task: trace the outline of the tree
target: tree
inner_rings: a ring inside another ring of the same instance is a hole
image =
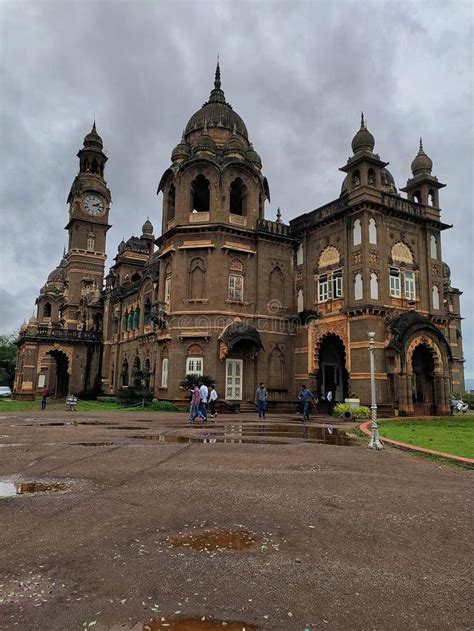
[[[17,350],[16,343],[18,336],[15,332],[14,334],[0,336],[0,385],[8,386],[11,388],[13,387],[15,371]]]

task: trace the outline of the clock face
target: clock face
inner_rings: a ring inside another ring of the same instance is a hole
[[[89,215],[93,216],[97,216],[103,213],[104,208],[104,204],[101,198],[94,194],[89,194],[85,196],[83,202],[83,206],[85,210]]]

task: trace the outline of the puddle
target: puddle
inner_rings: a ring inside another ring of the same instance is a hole
[[[72,445],[79,446],[88,446],[92,447],[99,446],[112,446],[116,444],[112,442],[108,442],[102,441],[104,442],[85,442],[71,443]]]
[[[214,631],[219,629],[221,631],[258,631],[259,627],[244,622],[220,620],[195,617],[191,618],[176,618],[178,617],[168,618],[163,617],[159,619],[155,618],[144,624],[141,631],[158,631],[163,629],[174,631]]]
[[[191,534],[172,537],[167,539],[171,547],[186,547],[198,551],[246,550],[256,547],[258,537],[255,534],[245,530],[236,530],[236,531],[220,529],[215,530],[209,530]]]
[[[349,446],[353,444],[351,438],[342,430],[334,428],[323,427],[288,425],[274,425],[270,424],[257,426],[239,425],[230,425],[216,428],[215,432],[197,433],[192,436],[173,433],[138,435],[132,437],[138,439],[156,441],[163,443],[203,443],[207,444],[222,443],[269,444],[277,445],[290,444],[296,440],[313,443],[343,446]]]
[[[110,427],[107,429],[122,430],[144,430],[149,428],[146,428],[138,426],[121,426],[119,427]]]
[[[68,486],[64,483],[52,483],[30,482],[22,482],[0,481],[0,498],[12,497],[20,495],[50,492],[57,492],[66,490]]]

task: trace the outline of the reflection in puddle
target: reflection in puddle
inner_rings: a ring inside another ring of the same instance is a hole
[[[191,618],[165,618],[163,617],[159,619],[155,618],[144,624],[141,631],[158,631],[163,629],[175,631],[212,631],[217,630],[224,631],[258,631],[258,627],[254,625],[242,622],[227,621],[195,617]]]
[[[111,427],[107,429],[122,430],[140,430],[147,429],[140,426],[122,426],[118,427]]]
[[[170,542],[171,547],[187,547],[191,549],[199,551],[234,550],[246,550],[255,547],[257,541],[257,537],[254,533],[244,530],[233,531],[229,530],[215,529],[217,530],[209,530],[191,534],[168,538],[166,541]]]
[[[55,492],[62,491],[67,489],[67,485],[63,483],[51,483],[29,482],[20,482],[0,481],[0,498],[11,497],[21,495],[48,492]]]
[[[166,433],[142,435],[137,435],[133,438],[156,441],[163,443],[234,443],[257,444],[289,444],[293,441],[298,440],[306,442],[343,446],[349,446],[353,443],[344,430],[330,427],[324,427],[272,424],[251,425],[235,424],[213,427],[211,432],[199,433],[203,427],[196,428],[198,432],[191,435],[183,435],[172,433]]]
[[[104,442],[84,442],[72,443],[72,445],[83,446],[88,446],[92,447],[99,446],[111,446],[115,444],[116,443],[111,442],[107,442],[103,441]]]

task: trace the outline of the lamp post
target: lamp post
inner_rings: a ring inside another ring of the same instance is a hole
[[[376,385],[375,382],[375,332],[368,332],[369,342],[370,364],[371,386],[371,438],[368,445],[368,448],[378,450],[383,449],[384,446],[379,437],[377,421]]]

